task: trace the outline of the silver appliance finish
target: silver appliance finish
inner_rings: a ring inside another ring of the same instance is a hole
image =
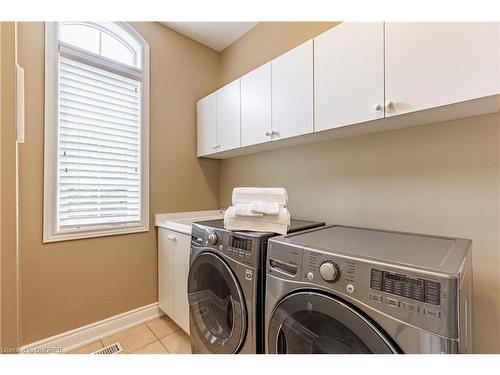
[[[396,348],[395,352],[412,353],[472,353],[472,318],[471,307],[472,287],[471,240],[341,226],[329,226],[295,234],[271,238],[268,244],[266,314],[266,336],[271,322],[279,304],[286,298],[305,291],[318,292],[346,302],[369,320],[373,321],[382,330],[380,336],[386,341],[391,341]],[[423,285],[438,288],[439,300],[427,295],[417,300],[404,296],[401,289],[411,287],[387,278],[389,292],[380,290],[377,277],[379,270],[389,277],[409,278],[422,281]],[[266,337],[266,353],[276,352],[276,337]],[[337,269],[331,269],[330,264],[338,268],[340,276],[334,281],[325,281],[324,276],[330,277]],[[372,282],[372,269],[377,273]]]
[[[190,264],[190,272],[188,278],[188,295],[190,306],[190,332],[193,353],[262,353],[264,349],[263,337],[264,333],[264,299],[265,264],[268,239],[277,235],[273,233],[236,231],[235,232],[224,229],[223,220],[211,220],[194,223],[192,227],[192,234]],[[227,278],[222,282],[233,286],[234,292],[229,301],[224,302],[209,289],[217,289],[217,285],[213,286],[202,286],[201,290],[194,292],[189,290],[192,283],[197,276],[193,266],[196,262],[200,260],[202,255],[207,262],[218,263],[220,267],[227,270]],[[229,318],[233,326],[231,330],[231,336],[219,341],[216,337],[221,326],[210,317],[210,311],[201,311],[207,306],[200,308],[198,303],[203,297],[207,301],[216,301],[223,311],[226,302],[226,309],[232,306]],[[321,223],[299,220],[292,220],[289,233],[325,225]],[[196,320],[200,321],[201,314],[208,321],[212,319],[213,327],[208,329],[216,334],[209,340],[204,339],[210,332],[201,332]],[[240,335],[239,328],[234,326],[235,322],[241,322],[242,326]],[[245,302],[240,305],[237,301],[240,297]],[[210,341],[214,341],[214,345],[210,346]],[[248,248],[242,249],[246,243]],[[238,305],[238,309],[233,308]]]

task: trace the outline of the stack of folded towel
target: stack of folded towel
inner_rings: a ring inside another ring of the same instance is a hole
[[[287,191],[283,188],[234,188],[232,196],[232,206],[225,211],[224,222],[225,228],[229,230],[241,230],[265,232],[270,232],[282,234],[286,234],[290,224],[290,215],[286,207],[288,199]]]

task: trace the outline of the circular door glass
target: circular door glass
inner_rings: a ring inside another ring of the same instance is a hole
[[[243,295],[234,274],[220,257],[210,252],[204,252],[197,256],[190,267],[188,282],[188,296],[191,322],[193,323],[195,334],[209,352],[216,353],[236,353],[243,340],[246,329],[246,312]]]
[[[268,345],[270,353],[288,354],[364,354],[375,353],[379,354],[396,352],[383,333],[372,323],[358,312],[340,300],[333,297],[327,296],[314,292],[300,292],[289,296],[280,302],[272,317],[269,328]]]

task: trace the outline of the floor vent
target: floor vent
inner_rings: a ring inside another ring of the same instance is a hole
[[[93,354],[117,354],[123,351],[123,349],[120,343],[115,343],[113,344],[108,346],[97,351],[93,352]]]

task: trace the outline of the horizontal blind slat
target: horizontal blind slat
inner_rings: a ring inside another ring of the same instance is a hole
[[[68,114],[64,114],[60,113],[60,119],[59,117],[60,124],[75,126],[84,129],[90,128],[93,131],[98,130],[102,131],[111,132],[110,134],[122,134],[125,136],[136,138],[138,137],[138,128],[134,127],[128,128],[112,123],[96,120],[90,120],[77,116]]]
[[[72,102],[65,99],[61,98],[59,105],[62,111],[70,114],[74,114],[79,116],[84,115],[92,116],[100,120],[105,120],[109,119],[112,121],[117,121],[119,122],[124,121],[132,126],[134,125],[138,118],[138,116],[130,115],[125,114],[114,111],[103,110],[82,104],[76,104]]]
[[[84,146],[86,145],[90,147],[107,147],[118,150],[131,150],[135,153],[139,146],[138,142],[134,143],[124,141],[120,141],[117,139],[113,140],[108,137],[99,136],[97,133],[95,136],[83,135],[82,132],[76,131],[64,131],[64,129],[60,129],[60,133],[61,141],[68,144],[76,144]]]
[[[79,109],[84,106],[92,111],[95,110],[101,113],[115,113],[122,116],[126,118],[132,117],[133,118],[138,115],[136,108],[130,108],[122,106],[118,106],[111,103],[105,102],[98,100],[92,100],[86,99],[81,95],[76,95],[65,93],[64,103],[70,105],[77,105]]]
[[[62,82],[59,83],[61,91],[73,93],[77,90],[80,95],[91,95],[97,98],[101,98],[105,100],[120,100],[125,105],[139,105],[139,102],[137,101],[135,96],[121,94],[116,92],[110,92],[100,87],[95,85],[87,84],[73,80],[74,81],[66,83]],[[77,88],[73,83],[78,83]]]
[[[124,84],[130,84],[131,79],[127,77],[115,74],[111,76],[108,72],[105,72],[98,68],[93,66],[83,64],[73,60],[69,58],[62,57],[60,61],[63,69],[71,70],[79,74],[81,70],[87,72],[95,77],[104,81],[107,81],[111,80],[121,82]]]
[[[63,122],[60,124],[60,128],[63,132],[65,130],[74,132],[70,134],[88,135],[95,139],[95,135],[98,135],[104,138],[99,139],[118,139],[122,141],[131,143],[138,144],[137,134],[136,136],[125,135],[119,131],[115,132],[103,130],[98,127],[93,127],[87,126],[83,124],[77,125],[70,124]]]
[[[60,64],[60,70],[62,75],[72,77],[75,79],[82,80],[102,85],[106,87],[115,89],[119,91],[122,90],[126,91],[128,90],[133,91],[138,82],[129,78],[124,77],[108,72],[104,72],[104,74],[96,73],[99,69],[81,63],[77,63],[80,65],[70,65],[66,62],[72,61],[66,58],[62,58]]]
[[[107,118],[103,118],[104,116],[100,117],[94,114],[94,115],[88,113],[84,113],[83,114],[81,110],[80,113],[70,108],[60,108],[60,116],[64,119],[68,118],[73,119],[77,119],[79,118],[84,120],[84,122],[86,121],[99,124],[102,123],[117,127],[121,126],[122,127],[127,127],[131,131],[137,131],[137,127],[135,123],[129,124],[122,122],[116,121],[115,119]]]
[[[80,88],[76,90],[72,88],[67,89],[61,89],[61,92],[69,97],[73,98],[77,98],[83,102],[87,102],[92,103],[98,99],[100,103],[118,107],[131,110],[136,110],[140,104],[133,102],[129,102],[122,100],[118,100],[114,97],[109,97],[104,95],[98,94],[88,94],[80,89]]]
[[[61,56],[60,63],[59,101],[58,202],[58,223],[61,228],[117,223],[132,223],[140,221],[141,211],[141,183],[140,94],[140,82],[117,74],[108,72]]]

